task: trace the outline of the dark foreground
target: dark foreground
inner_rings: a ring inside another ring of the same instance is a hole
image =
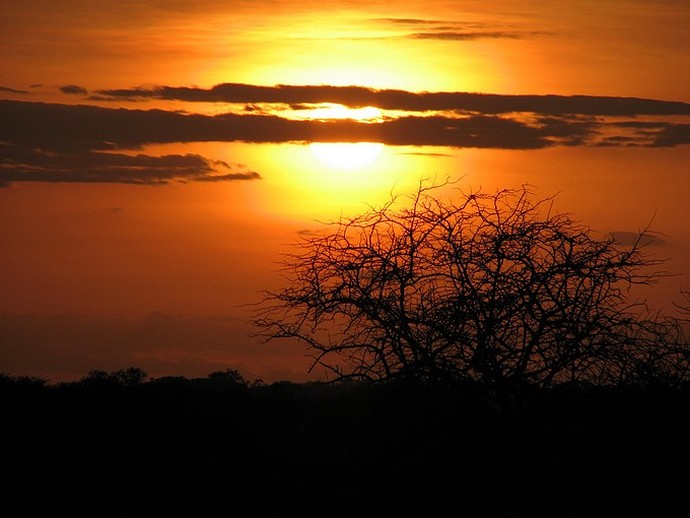
[[[690,493],[690,389],[567,389],[512,399],[500,405],[482,389],[467,388],[449,394],[399,386],[340,386],[278,384],[256,387],[234,384],[215,384],[177,378],[126,386],[109,383],[79,383],[55,386],[5,381],[0,385],[2,412],[2,468],[6,481],[2,485],[2,516],[259,516],[552,516],[686,516]]]

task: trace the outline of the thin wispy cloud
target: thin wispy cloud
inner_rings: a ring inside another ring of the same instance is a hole
[[[88,95],[88,90],[82,86],[76,85],[65,85],[58,88],[63,93],[67,94],[80,95]]]
[[[406,18],[381,18],[374,21],[400,27],[410,32],[403,33],[402,37],[411,39],[424,40],[469,41],[483,39],[520,39],[536,33],[527,33],[481,23],[472,23],[432,19]]]
[[[29,92],[28,91],[2,86],[0,86],[0,92],[3,92],[15,94],[26,94]]]
[[[617,244],[621,246],[632,246],[636,244],[646,246],[659,246],[665,244],[666,240],[659,234],[652,232],[645,232],[617,231],[613,231],[607,234],[607,237],[613,240]]]
[[[523,36],[521,34],[502,31],[449,31],[444,31],[422,32],[409,34],[408,37],[416,39],[443,40],[462,41],[475,40],[487,38],[496,39],[519,39]]]

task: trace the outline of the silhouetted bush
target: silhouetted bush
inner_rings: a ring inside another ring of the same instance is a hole
[[[0,386],[7,387],[32,388],[38,389],[44,387],[48,383],[46,379],[30,376],[14,376],[0,372]]]
[[[82,383],[91,384],[131,386],[138,385],[148,378],[148,374],[142,369],[135,367],[130,367],[110,372],[99,370],[90,371],[81,381]]]

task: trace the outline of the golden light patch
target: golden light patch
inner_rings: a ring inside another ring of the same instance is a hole
[[[309,147],[312,154],[318,161],[327,166],[335,169],[344,170],[352,170],[371,165],[378,159],[384,147],[383,143],[368,142],[346,143],[330,143],[316,142],[310,144]]]
[[[352,108],[339,104],[329,104],[315,108],[301,111],[299,115],[301,119],[316,120],[353,120],[364,123],[372,123],[381,122],[382,118],[382,112],[378,108],[370,106],[356,108]]]
[[[309,145],[310,153],[322,164],[334,169],[345,170],[355,170],[371,165],[378,159],[384,147],[383,143],[373,142],[314,142]],[[354,120],[364,124],[380,122],[383,116],[379,109],[371,106],[352,108],[338,104],[330,104],[302,112],[301,117],[311,120]]]

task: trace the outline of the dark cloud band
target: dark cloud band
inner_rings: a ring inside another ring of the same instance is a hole
[[[258,102],[343,102],[350,105],[365,104],[382,105],[375,100],[382,99],[396,106],[413,106],[417,109],[444,106],[455,107],[449,111],[384,118],[380,122],[366,123],[350,120],[295,120],[264,113],[260,110],[211,116],[156,109],[144,110],[114,109],[90,105],[72,105],[0,100],[0,185],[21,181],[85,182],[111,182],[154,185],[176,181],[228,181],[260,178],[258,174],[197,155],[149,156],[122,152],[153,144],[222,141],[239,141],[256,143],[373,141],[395,146],[436,146],[462,148],[537,149],[558,145],[669,147],[690,144],[690,123],[669,122],[669,115],[690,115],[690,104],[623,98],[542,96],[493,96],[478,94],[418,94],[388,90],[378,91],[357,87],[263,87],[244,85],[219,85],[209,90],[173,89],[135,90],[143,96],[197,100],[213,92],[226,98],[250,100]],[[591,115],[608,110],[618,115],[626,112],[633,120]],[[636,120],[635,115],[651,113],[660,116]],[[111,91],[112,95],[130,96],[133,92]]]
[[[529,95],[505,95],[459,92],[413,92],[389,89],[379,90],[355,86],[297,86],[289,85],[263,86],[233,83],[222,83],[209,88],[159,86],[154,88],[143,88],[103,90],[97,92],[98,99],[124,100],[160,99],[193,102],[258,103],[282,103],[288,105],[296,105],[302,103],[337,103],[352,107],[375,106],[381,109],[422,112],[429,111],[449,111],[472,112],[484,114],[502,114],[516,112],[525,112],[548,115],[563,115],[567,114],[613,116],[662,115],[690,115],[690,104],[681,102],[625,97],[595,96]]]
[[[196,154],[178,155],[150,156],[141,154],[129,155],[115,153],[85,152],[76,154],[62,153],[49,153],[18,146],[0,146],[0,182],[5,185],[15,181],[32,182],[76,183],[118,183],[152,185],[160,185],[176,181],[220,181],[254,179],[261,178],[256,172],[228,172],[232,166],[220,161],[211,161]]]

